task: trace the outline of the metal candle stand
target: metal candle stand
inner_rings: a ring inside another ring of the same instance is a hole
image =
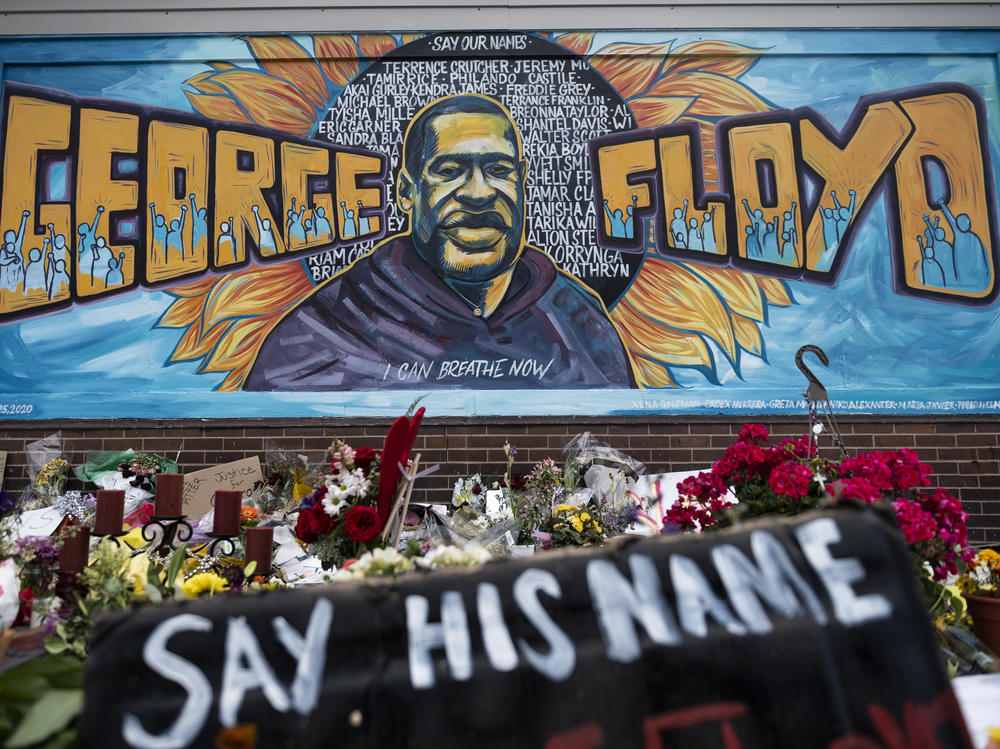
[[[165,517],[154,516],[142,526],[142,538],[148,543],[134,552],[133,556],[141,553],[156,554],[162,557],[174,552],[174,541],[182,543],[189,541],[193,535],[193,529],[186,519],[186,515]]]
[[[206,534],[213,539],[206,546],[206,554],[213,557],[220,556],[233,556],[236,551],[236,547],[233,534],[213,533]]]
[[[106,539],[110,542],[114,543],[115,546],[122,547],[122,542],[118,539],[126,534],[125,530],[113,533],[107,533],[107,534],[91,532],[91,536],[98,539],[99,543]]]

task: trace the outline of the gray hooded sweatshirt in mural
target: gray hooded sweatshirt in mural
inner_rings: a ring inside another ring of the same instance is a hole
[[[518,261],[505,297],[489,317],[476,316],[472,307],[454,291],[418,256],[407,235],[390,238],[343,273],[326,282],[281,320],[266,339],[242,389],[252,391],[317,391],[452,387],[490,389],[635,387],[631,364],[619,334],[596,295],[573,278],[559,271],[546,254],[527,246]]]

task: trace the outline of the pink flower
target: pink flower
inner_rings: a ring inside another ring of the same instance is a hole
[[[813,473],[806,465],[790,462],[786,462],[777,466],[772,470],[768,479],[769,486],[775,493],[793,498],[800,498],[806,496],[809,490],[809,483]]]
[[[835,481],[830,487],[833,496],[839,499],[854,499],[870,504],[883,500],[882,494],[864,478],[846,478]]]
[[[760,424],[744,424],[739,434],[739,440],[748,443],[762,443],[767,441],[769,437],[769,433],[766,427]]]

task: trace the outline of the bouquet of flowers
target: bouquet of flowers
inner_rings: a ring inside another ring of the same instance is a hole
[[[577,507],[564,503],[556,506],[552,517],[547,526],[547,530],[551,535],[551,543],[553,547],[600,545],[603,541],[603,530],[597,519],[592,516],[586,507]]]
[[[302,498],[294,533],[323,564],[325,568],[341,565],[345,560],[361,556],[365,552],[385,545],[380,536],[383,530],[383,522],[377,511],[381,455],[370,447],[363,447],[356,450],[340,440],[335,440],[329,449],[331,456],[330,470],[321,475],[319,485],[309,494]]]
[[[958,579],[958,586],[963,594],[1000,599],[1000,553],[992,549],[986,548],[978,551],[970,564],[968,572]]]
[[[164,471],[164,469],[176,464],[170,464],[163,458],[151,453],[134,453],[123,456],[117,467],[117,472],[133,486],[151,494],[154,489],[153,482],[156,474]]]

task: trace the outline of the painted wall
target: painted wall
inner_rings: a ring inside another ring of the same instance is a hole
[[[734,31],[309,35],[274,37],[187,36],[0,40],[4,88],[0,137],[0,417],[390,415],[419,397],[438,414],[801,413],[804,381],[793,359],[802,343],[819,344],[831,358],[829,370],[813,365],[838,410],[868,413],[955,413],[1000,411],[996,347],[997,31]]]

